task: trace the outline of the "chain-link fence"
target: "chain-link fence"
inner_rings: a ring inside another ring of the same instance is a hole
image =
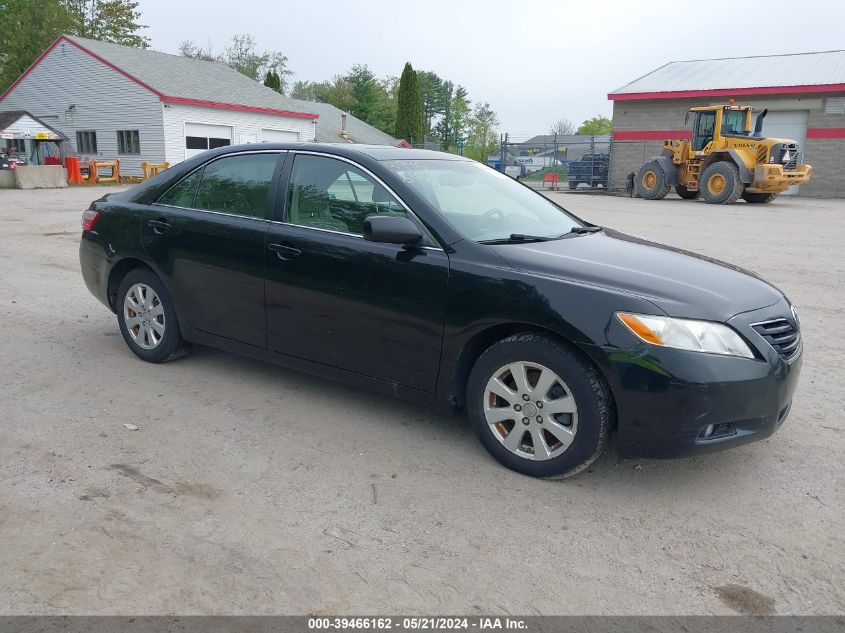
[[[607,189],[611,149],[610,135],[543,135],[522,139],[505,134],[502,139],[499,151],[489,157],[488,164],[524,182],[546,187],[575,189],[580,188]]]

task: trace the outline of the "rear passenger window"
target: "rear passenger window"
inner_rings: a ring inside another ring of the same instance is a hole
[[[158,203],[173,206],[188,208],[192,207],[195,192],[200,179],[202,169],[198,170],[185,178],[169,189],[164,195],[159,198]]]
[[[266,217],[269,189],[280,154],[251,154],[227,157],[209,163],[205,168],[194,198],[193,208],[216,211],[262,219]]]

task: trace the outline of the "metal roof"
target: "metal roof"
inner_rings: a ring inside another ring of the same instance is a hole
[[[609,99],[624,99],[623,95],[646,94],[654,98],[660,98],[660,93],[690,93],[670,96],[693,96],[710,91],[733,91],[737,94],[838,91],[845,90],[845,50],[762,56],[680,61],[671,62],[609,93]]]
[[[54,45],[65,39],[159,95],[163,100],[209,107],[231,105],[254,111],[272,114],[317,118],[316,140],[323,142],[345,141],[341,134],[342,111],[331,104],[294,99],[280,94],[224,64],[67,35],[62,35]],[[347,115],[347,132],[351,142],[395,145],[398,140],[351,115]]]

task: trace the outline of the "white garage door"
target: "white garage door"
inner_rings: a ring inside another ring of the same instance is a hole
[[[188,159],[204,151],[218,147],[227,146],[232,144],[233,130],[232,126],[227,126],[193,123],[185,122],[185,158]]]
[[[793,140],[798,144],[802,160],[806,141],[806,136],[808,120],[808,111],[770,111],[764,120],[763,129],[763,135],[767,137],[780,138]],[[797,194],[798,186],[792,186],[784,194],[791,195]]]
[[[300,139],[299,133],[291,131],[271,129],[261,129],[261,138],[262,142],[298,142]]]

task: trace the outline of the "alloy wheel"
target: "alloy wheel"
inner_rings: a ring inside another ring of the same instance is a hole
[[[135,344],[146,350],[154,349],[160,344],[165,332],[165,317],[164,308],[159,297],[149,285],[142,283],[136,283],[129,288],[124,299],[124,319],[126,328]]]
[[[540,364],[524,361],[520,361],[501,366],[488,380],[484,394],[484,413],[491,432],[508,450],[522,458],[539,461],[553,459],[566,451],[574,440],[578,425],[577,406],[571,391],[564,381],[552,370]]]

